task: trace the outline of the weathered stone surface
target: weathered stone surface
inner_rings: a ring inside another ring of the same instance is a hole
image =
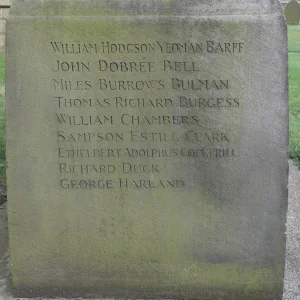
[[[24,294],[53,295],[69,294],[88,296],[141,297],[164,297],[210,299],[281,299],[283,285],[287,191],[288,98],[287,93],[287,52],[286,27],[279,1],[218,1],[217,7],[208,1],[81,1],[17,1],[8,20],[7,81],[7,115],[9,226],[13,285]]]
[[[284,10],[285,15],[286,19],[288,25],[298,25],[300,20],[300,6],[297,0],[291,0],[286,6]]]

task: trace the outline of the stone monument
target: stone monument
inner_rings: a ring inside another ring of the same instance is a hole
[[[111,0],[75,0],[19,0],[13,4],[7,26],[7,140],[9,224],[12,280],[18,296],[60,296],[154,298],[234,299],[252,300],[281,299],[284,273],[285,231],[287,200],[288,148],[287,35],[282,9],[278,0],[249,0],[241,1],[221,0],[214,3],[210,0]]]
[[[300,16],[300,6],[297,0],[291,0],[287,5],[284,10],[285,15],[286,19],[288,25],[297,25],[299,24]]]

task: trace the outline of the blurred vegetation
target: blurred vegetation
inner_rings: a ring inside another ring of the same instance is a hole
[[[290,109],[290,157],[294,160],[296,164],[300,167],[300,25],[292,25],[288,26],[289,50],[289,91],[290,103],[289,101]]]
[[[290,102],[290,157],[294,159],[295,163],[300,167],[300,54],[289,54],[289,80]]]
[[[288,25],[288,29],[289,47],[289,52],[295,52],[300,53],[300,25],[293,25],[289,26]]]

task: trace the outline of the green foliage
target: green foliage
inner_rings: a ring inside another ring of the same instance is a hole
[[[300,54],[295,55],[291,54],[289,56],[289,80],[290,102],[290,157],[293,158],[297,165],[300,167],[300,75],[299,77],[300,71]]]
[[[289,52],[299,52],[300,54],[300,25],[290,25],[292,26],[288,26],[288,30],[289,46]]]

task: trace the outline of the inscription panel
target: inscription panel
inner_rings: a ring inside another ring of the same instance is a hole
[[[83,42],[50,40],[45,50],[52,59],[49,63],[49,68],[52,72],[52,91],[57,131],[56,135],[58,146],[57,150],[60,179],[59,186],[64,189],[160,189],[184,189],[197,188],[201,181],[194,180],[193,175],[197,170],[198,166],[192,166],[192,171],[180,172],[195,161],[199,162],[215,160],[217,164],[222,160],[230,163],[240,156],[239,139],[240,118],[243,99],[241,84],[234,75],[227,71],[220,70],[220,63],[230,59],[242,60],[246,47],[245,42],[238,40],[230,42],[219,39],[218,41],[206,40],[201,35],[193,42],[187,38],[175,42],[160,40],[151,41],[149,36],[143,41],[121,41],[116,38],[111,41],[102,40]],[[214,73],[207,72],[207,60],[214,59],[218,55],[214,65]],[[180,169],[174,170],[173,165]],[[234,122],[231,115],[235,115]]]

